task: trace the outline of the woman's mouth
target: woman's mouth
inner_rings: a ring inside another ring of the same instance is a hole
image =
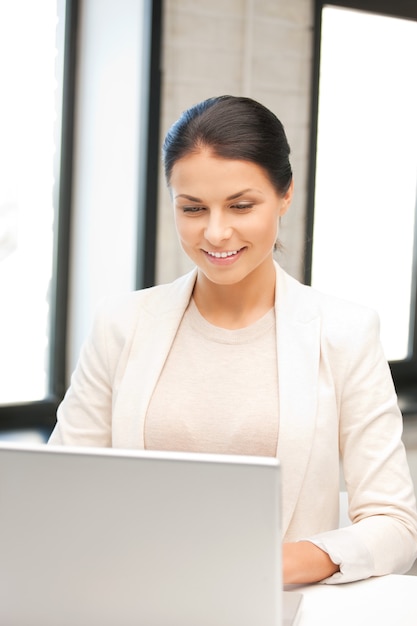
[[[217,264],[223,264],[221,265],[233,263],[240,255],[245,248],[241,248],[237,250],[214,251],[210,251],[202,250],[211,262]]]
[[[239,252],[236,250],[234,251],[212,252],[208,251],[209,256],[212,256],[216,258],[224,258],[236,255]]]

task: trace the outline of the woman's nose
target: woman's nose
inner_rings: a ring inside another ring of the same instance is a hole
[[[210,214],[208,220],[205,230],[205,238],[212,244],[218,246],[224,241],[230,238],[232,233],[232,228],[225,216],[220,215],[216,214]]]

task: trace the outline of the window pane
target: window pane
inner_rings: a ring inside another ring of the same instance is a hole
[[[15,0],[0,3],[0,83],[2,95],[0,109],[0,289],[1,296],[0,317],[0,404],[38,400],[46,397],[48,390],[49,348],[50,334],[49,299],[53,266],[53,232],[54,224],[53,185],[54,135],[56,119],[57,81],[57,53],[56,49],[57,7],[55,2],[34,2],[30,0]]]
[[[414,77],[417,57],[417,22],[327,6],[323,9],[319,98],[318,134],[312,270],[312,284],[318,288],[373,307],[380,313],[382,339],[388,360],[400,360],[409,356],[412,339],[410,329],[415,324],[412,297],[414,291],[414,241],[417,177],[417,82]]]

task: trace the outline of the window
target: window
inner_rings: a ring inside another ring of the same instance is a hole
[[[64,390],[64,348],[66,299],[69,202],[70,198],[72,101],[74,64],[76,8],[76,1],[36,2],[29,0],[14,0],[0,5],[0,77],[2,93],[0,108],[0,278],[1,305],[0,314],[0,428],[53,425],[55,407]]]
[[[417,8],[410,8],[408,2],[316,2],[316,66],[313,120],[311,176],[306,279],[315,287],[370,306],[377,310],[381,319],[381,338],[399,390],[414,380],[417,373],[416,302],[416,235],[417,149],[417,85],[414,77],[417,54]]]
[[[39,3],[28,0],[15,0],[0,7],[0,81],[2,86],[0,160],[0,286],[2,297],[0,314],[0,429],[45,428],[45,434],[54,427],[57,406],[63,396],[82,343],[89,329],[96,304],[122,282],[143,287],[153,283],[155,249],[157,169],[160,148],[158,139],[162,0],[124,0],[120,3],[82,2],[75,0],[55,0]],[[114,212],[118,201],[122,205],[117,214],[120,228],[115,239]],[[72,182],[74,132],[77,136],[74,158],[74,186]],[[75,98],[77,102],[76,125],[73,116]],[[71,299],[66,298],[70,276]],[[125,232],[130,237],[126,254]],[[69,263],[71,225],[71,269]]]

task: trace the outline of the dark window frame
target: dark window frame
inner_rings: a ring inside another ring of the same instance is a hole
[[[312,254],[313,250],[314,205],[316,164],[319,82],[322,12],[323,6],[337,6],[342,8],[355,9],[377,14],[417,21],[417,2],[410,0],[315,0],[314,15],[314,37],[312,83],[311,115],[308,181],[308,195],[306,229],[305,268],[304,279],[307,284],[311,284]],[[413,301],[410,308],[414,311],[414,320],[410,321],[411,351],[411,356],[401,361],[390,361],[390,366],[403,413],[417,413],[417,295],[414,291],[412,295]],[[417,237],[414,247],[414,257],[417,261]]]
[[[160,124],[161,102],[161,56],[163,0],[147,0],[146,15],[148,39],[144,41],[144,53],[147,57],[148,75],[147,85],[143,85],[142,96],[142,114],[140,122],[140,136],[147,138],[143,141],[144,151],[143,161],[146,165],[139,174],[139,184],[137,242],[136,271],[136,289],[154,286],[156,278],[157,215],[158,213],[158,178],[160,159]]]

